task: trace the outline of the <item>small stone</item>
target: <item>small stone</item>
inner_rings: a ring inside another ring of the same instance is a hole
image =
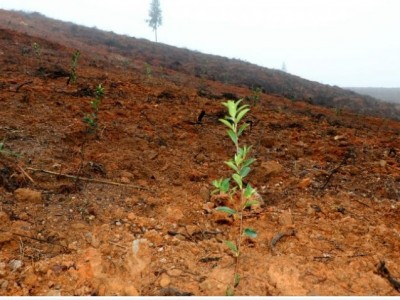
[[[106,296],[106,286],[103,284],[101,284],[98,288],[98,295],[101,296]]]
[[[133,197],[129,197],[125,198],[124,202],[126,202],[124,203],[130,206],[132,206],[138,203],[138,199],[136,197],[132,196]]]
[[[10,232],[0,232],[0,245],[7,242],[11,241],[13,236]]]
[[[9,284],[8,280],[4,280],[1,284],[1,288],[2,290],[6,290],[8,288],[8,284]]]
[[[78,250],[78,243],[79,242],[75,241],[69,244],[68,245],[68,249],[73,250]]]
[[[160,245],[163,244],[163,239],[161,235],[155,230],[150,230],[146,232],[143,237],[150,241],[156,245]]]
[[[165,273],[163,274],[162,275],[159,283],[162,288],[164,288],[168,286],[171,282],[170,277],[166,274]]]
[[[208,213],[209,213],[213,210],[215,206],[213,202],[208,202],[203,205],[203,210],[204,210]]]
[[[119,221],[116,221],[115,224],[116,226],[120,226],[123,224]]]
[[[334,140],[338,141],[343,140],[347,137],[344,135],[336,135],[334,138]]]
[[[129,178],[125,177],[121,177],[120,180],[121,183],[128,184],[131,182]]]
[[[298,186],[299,188],[304,189],[308,187],[312,182],[311,178],[307,178],[309,177],[303,179],[299,182]]]
[[[133,178],[134,176],[133,174],[127,171],[123,170],[122,170],[119,175],[121,177],[125,177],[129,179]]]
[[[196,162],[199,163],[203,163],[207,161],[207,156],[203,153],[201,153],[197,155],[196,158]]]
[[[385,167],[387,164],[388,163],[384,160],[380,160],[379,163],[379,164],[381,167]]]
[[[46,294],[44,295],[46,296],[61,296],[61,291],[59,290],[51,290]]]
[[[6,273],[6,269],[5,271],[6,267],[6,264],[4,262],[0,262],[0,277],[3,277]]]
[[[13,272],[16,271],[22,267],[22,261],[20,260],[16,260],[14,259],[9,262],[9,266],[10,268]]]
[[[130,221],[134,221],[136,219],[136,215],[132,212],[127,215],[127,219]]]
[[[8,213],[3,212],[5,211],[0,211],[0,222],[3,224],[9,220],[9,218],[7,214]]]
[[[33,286],[37,283],[38,278],[34,273],[30,273],[25,277],[24,281],[25,285],[30,286],[28,287]]]
[[[169,220],[170,221],[177,221],[181,220],[184,216],[182,212],[179,208],[174,208],[168,207],[166,210],[167,217]]]
[[[268,176],[271,175],[275,175],[281,173],[283,170],[283,166],[277,162],[275,161],[266,161],[268,162],[263,162],[261,163],[261,167],[263,170],[264,175]]]
[[[289,226],[293,225],[293,220],[292,215],[290,211],[285,211],[279,216],[278,220],[279,224],[283,226]]]
[[[172,277],[177,277],[181,276],[182,272],[182,270],[176,269],[171,269],[173,270],[169,270],[168,269],[167,274]]]
[[[199,231],[198,227],[194,225],[187,225],[185,228],[187,233],[191,236],[197,231]]]
[[[159,155],[157,151],[149,150],[151,151],[148,151],[147,155],[150,160],[153,160],[154,159]]]
[[[77,230],[85,229],[86,227],[86,225],[85,224],[80,222],[75,222],[77,223],[73,223],[70,225],[72,229]]]
[[[210,192],[208,188],[204,186],[200,188],[199,194],[204,203],[208,202],[210,199]]]
[[[147,246],[144,246],[148,244],[148,240],[144,238],[142,239],[137,239],[132,241],[132,251],[134,255],[138,255],[141,247],[142,244],[144,248],[145,247]]]
[[[41,192],[32,190],[27,188],[19,188],[14,191],[14,196],[17,201],[22,202],[38,203],[42,203],[42,196]]]

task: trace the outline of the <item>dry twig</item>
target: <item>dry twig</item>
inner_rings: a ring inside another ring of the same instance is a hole
[[[27,170],[30,170],[36,172],[40,172],[51,175],[63,177],[78,180],[95,183],[111,185],[129,187],[135,188],[143,190],[150,190],[147,188],[142,186],[136,185],[126,184],[115,182],[114,182],[103,180],[89,178],[78,176],[71,175],[58,173],[59,172],[54,172],[46,170],[33,168],[27,168]]]

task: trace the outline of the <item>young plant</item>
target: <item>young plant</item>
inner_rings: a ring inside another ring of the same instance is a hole
[[[44,75],[45,71],[44,66],[43,68],[42,52],[42,48],[40,44],[35,42],[33,43],[32,44],[32,49],[36,58],[39,62],[39,66],[37,70],[37,74],[40,75]]]
[[[259,102],[261,96],[262,90],[260,87],[256,87],[251,89],[252,93],[250,98],[252,102],[252,103],[255,107]]]
[[[13,156],[18,158],[22,156],[21,155],[10,150],[6,150],[5,147],[5,139],[3,139],[0,143],[0,154],[8,155],[9,156]]]
[[[77,68],[78,60],[80,55],[80,51],[78,50],[77,50],[73,53],[71,61],[71,68],[70,75],[68,81],[68,85],[70,82],[75,83],[76,83],[77,77]]]
[[[83,120],[89,127],[89,132],[92,133],[96,131],[98,127],[98,115],[99,107],[103,97],[104,97],[104,89],[100,83],[96,88],[95,95],[95,99],[90,102],[92,110],[92,114],[87,114],[83,119]]]
[[[226,290],[226,295],[234,295],[234,290],[238,285],[240,281],[239,267],[242,243],[243,237],[255,238],[258,234],[253,229],[244,227],[243,220],[244,209],[260,203],[256,199],[256,190],[249,183],[245,184],[244,180],[251,170],[250,166],[256,159],[249,157],[252,146],[241,146],[239,142],[240,137],[249,124],[245,123],[240,124],[242,119],[249,111],[248,105],[240,105],[243,99],[237,101],[229,100],[222,104],[228,109],[228,116],[219,120],[228,128],[227,133],[235,146],[236,152],[233,157],[224,163],[234,172],[230,178],[222,178],[211,182],[216,189],[212,192],[228,196],[232,207],[226,206],[217,207],[216,210],[227,214],[234,217],[238,223],[238,231],[235,241],[228,240],[224,241],[227,247],[231,250],[236,261],[233,282]],[[231,178],[233,181],[233,186],[230,185]]]
[[[32,48],[34,52],[36,57],[41,61],[41,48],[40,44],[39,44],[35,42],[32,44]]]
[[[153,73],[151,65],[147,63],[145,63],[145,69],[147,78],[150,79],[152,77],[152,73]]]

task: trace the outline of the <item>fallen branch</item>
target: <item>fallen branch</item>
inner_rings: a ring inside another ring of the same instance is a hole
[[[33,83],[33,81],[26,81],[28,82],[24,82],[22,83],[17,85],[15,91],[15,92],[19,92],[19,89],[23,87],[25,85],[27,85]]]
[[[20,166],[18,165],[19,168],[25,177],[27,177],[34,185],[35,183],[34,181],[29,174]]]
[[[270,244],[271,250],[273,250],[275,246],[278,242],[280,240],[284,237],[287,236],[295,236],[296,232],[294,229],[290,229],[284,232],[278,232],[272,239]]]
[[[396,290],[400,292],[400,282],[396,280],[391,276],[389,271],[385,265],[385,263],[386,262],[382,261],[378,264],[377,273],[378,274],[389,281],[390,283]]]
[[[72,252],[71,251],[71,250],[64,246],[60,244],[53,242],[42,239],[37,238],[21,234],[12,232],[5,230],[0,229],[1,232],[9,232],[13,235],[24,238],[26,238],[37,241],[43,243],[52,244],[50,245],[58,246],[62,248],[68,253]]]
[[[340,163],[336,168],[332,170],[323,186],[319,189],[322,190],[328,185],[328,184],[334,174],[338,172],[341,167],[347,163],[347,160],[353,156],[354,156],[354,154],[352,150],[348,150],[345,155],[344,157]]]
[[[142,186],[136,185],[126,184],[114,182],[103,180],[89,178],[78,176],[63,174],[46,170],[40,169],[30,168],[26,169],[32,171],[36,172],[40,172],[51,175],[68,178],[76,180],[80,180],[88,182],[103,184],[119,186],[130,187],[139,189],[144,190],[150,190],[147,188]]]

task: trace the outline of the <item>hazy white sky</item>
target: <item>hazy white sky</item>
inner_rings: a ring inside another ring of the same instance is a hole
[[[280,69],[285,61],[288,72],[309,79],[332,85],[353,86],[400,87],[400,0],[160,0],[163,19],[163,24],[158,31],[159,42],[203,52],[241,59],[267,67]],[[154,34],[145,22],[147,18],[151,0],[116,0],[110,1],[88,0],[0,0],[0,8],[37,11],[47,16],[132,36],[154,40]]]

